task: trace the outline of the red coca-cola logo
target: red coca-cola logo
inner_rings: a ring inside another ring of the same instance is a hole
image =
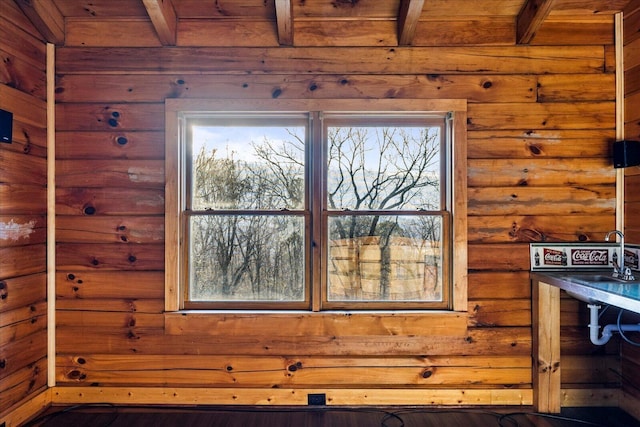
[[[547,265],[563,265],[563,253],[559,251],[551,249],[545,248],[544,251],[544,264]]]
[[[608,257],[608,250],[581,249],[571,249],[571,255],[572,263],[575,265],[602,265],[606,266],[609,262]]]

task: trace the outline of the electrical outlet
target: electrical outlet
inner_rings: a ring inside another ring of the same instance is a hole
[[[308,405],[326,405],[326,394],[322,393],[317,393],[319,394],[308,394]]]

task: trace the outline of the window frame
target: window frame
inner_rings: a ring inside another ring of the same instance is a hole
[[[185,261],[181,245],[184,234],[182,211],[185,192],[184,181],[181,177],[184,172],[184,154],[181,147],[180,122],[183,113],[189,114],[227,112],[302,113],[316,111],[325,111],[350,113],[393,112],[435,114],[451,114],[453,118],[451,145],[445,144],[446,148],[452,150],[447,156],[451,158],[451,198],[446,203],[446,208],[451,210],[451,236],[449,241],[452,247],[451,272],[452,285],[448,311],[467,311],[467,227],[466,206],[467,202],[466,171],[466,100],[385,99],[381,100],[348,100],[334,99],[312,100],[259,100],[253,99],[225,100],[168,99],[165,103],[166,134],[165,147],[166,186],[165,191],[165,311],[170,312],[184,310],[182,287],[185,276]],[[398,301],[382,301],[377,304],[366,303],[361,306],[355,303],[326,304],[323,286],[315,286],[307,293],[312,303],[310,307],[303,308],[296,304],[290,305],[278,303],[278,307],[265,307],[263,303],[242,305],[248,309],[266,309],[281,311],[302,309],[303,311],[358,310],[370,308],[379,311],[398,309]],[[318,252],[326,250],[326,243],[312,246],[308,252],[312,260],[327,259]],[[311,269],[311,283],[321,283],[326,273],[323,268]],[[322,221],[315,221],[312,225],[314,234],[322,231]],[[314,167],[311,173],[322,174],[324,170]],[[233,308],[224,304],[214,308],[221,309]],[[323,126],[315,126],[315,132],[320,132]],[[418,308],[422,311],[435,311],[428,308]]]
[[[182,166],[184,167],[184,194],[183,205],[180,210],[180,214],[184,219],[181,224],[184,246],[181,250],[182,267],[180,304],[182,308],[198,310],[205,309],[223,309],[236,310],[241,309],[306,310],[310,305],[310,265],[309,252],[305,251],[302,275],[304,279],[303,289],[304,299],[298,300],[224,300],[199,301],[190,299],[189,294],[191,287],[190,277],[191,267],[190,260],[186,255],[190,249],[188,244],[191,240],[190,219],[197,217],[214,216],[247,216],[264,217],[283,216],[302,218],[303,230],[308,230],[311,224],[311,214],[308,204],[309,196],[308,185],[305,183],[304,196],[302,207],[289,209],[253,209],[246,207],[211,209],[194,209],[192,193],[193,175],[192,177],[194,155],[191,144],[180,144],[181,153],[185,156]],[[219,123],[232,124],[240,126],[249,125],[267,126],[270,122],[282,123],[282,126],[300,126],[304,123],[306,141],[309,139],[309,114],[285,112],[231,112],[223,111],[191,114],[180,113],[181,119],[187,121],[181,130],[184,134],[180,136],[184,141],[193,140],[190,125],[199,124],[205,126]],[[309,148],[305,143],[304,158],[305,166],[309,162],[311,155]],[[304,235],[304,247],[310,247],[310,236],[307,231]],[[308,172],[305,168],[305,181],[309,180]]]
[[[448,231],[451,223],[449,219],[450,201],[447,196],[453,181],[451,170],[449,149],[452,139],[452,120],[449,113],[419,111],[421,112],[380,112],[376,111],[338,112],[321,112],[321,122],[322,136],[320,140],[322,158],[318,158],[314,169],[319,169],[323,175],[321,182],[323,187],[315,204],[318,208],[313,211],[312,216],[321,219],[320,239],[322,256],[320,265],[322,278],[320,283],[321,293],[320,310],[401,310],[434,310],[451,308],[451,294],[450,277],[451,269],[450,246],[451,236],[443,237],[442,254],[442,276],[445,280],[442,284],[442,301],[396,300],[351,300],[345,299],[333,300],[329,299],[329,263],[331,259],[329,255],[330,239],[328,235],[330,218],[357,216],[371,216],[375,215],[393,217],[440,216],[442,223],[443,231]],[[438,127],[440,132],[440,146],[439,159],[441,184],[439,198],[439,208],[429,211],[417,211],[404,208],[400,209],[371,209],[343,210],[329,207],[327,196],[328,178],[327,157],[329,153],[328,144],[328,128],[347,126],[358,127],[392,127],[401,125],[411,126]]]

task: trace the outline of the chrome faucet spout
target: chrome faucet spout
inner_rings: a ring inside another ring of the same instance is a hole
[[[606,235],[604,240],[609,241],[611,235],[616,234],[620,237],[623,242],[624,236],[623,232],[622,232],[618,230],[611,230],[613,231],[609,231]]]
[[[607,233],[605,237],[605,241],[609,241],[611,236],[615,234],[619,237],[620,251],[620,255],[617,262],[616,262],[615,258],[612,262],[613,268],[613,277],[626,278],[625,269],[625,262],[624,260],[625,252],[624,233],[618,230],[612,230]]]

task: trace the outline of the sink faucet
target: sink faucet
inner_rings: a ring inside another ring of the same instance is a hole
[[[635,278],[632,274],[630,268],[625,266],[625,259],[624,261],[625,254],[624,235],[621,231],[617,230],[612,230],[607,233],[605,237],[605,241],[609,241],[611,235],[615,234],[619,236],[620,248],[620,257],[617,262],[615,259],[612,262],[614,268],[613,273],[613,277],[628,281],[635,280]]]

